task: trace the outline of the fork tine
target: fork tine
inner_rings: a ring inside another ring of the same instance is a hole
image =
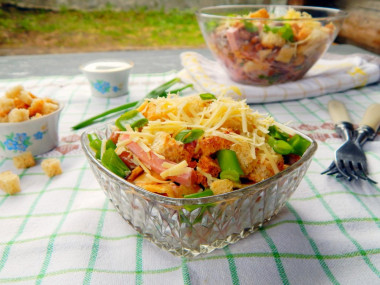
[[[332,161],[328,168],[322,172],[320,173],[323,174],[332,175],[327,172],[330,172],[334,170],[334,171],[336,170],[336,166],[334,161]]]
[[[350,176],[351,176],[356,180],[360,179],[359,178],[354,169],[352,161],[344,161],[343,164],[344,162],[344,167],[346,171],[346,173]]]
[[[368,177],[367,173],[368,173],[367,169],[366,164],[362,165],[364,164],[358,163],[358,167],[361,172],[362,172],[364,177],[367,179],[364,179],[374,184],[377,184],[377,181],[374,180],[369,177]]]
[[[347,169],[344,164],[343,160],[339,160],[337,164],[336,163],[337,168],[342,176],[350,181],[351,181],[354,176],[353,176],[349,174]]]
[[[353,164],[354,171],[357,176],[361,179],[366,180],[368,180],[368,177],[362,169],[361,171],[360,163],[356,163],[358,164]]]
[[[339,174],[340,173],[338,169],[336,168],[334,169],[328,173],[326,174],[329,175],[330,175],[330,176],[335,174]]]

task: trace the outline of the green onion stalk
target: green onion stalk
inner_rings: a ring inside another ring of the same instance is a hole
[[[98,120],[108,116],[112,114],[124,111],[124,112],[133,107],[137,108],[139,106],[147,99],[154,99],[160,97],[166,97],[168,93],[177,93],[182,91],[188,88],[192,88],[193,86],[192,84],[188,84],[180,88],[169,91],[166,91],[175,84],[180,82],[180,78],[175,78],[159,86],[151,91],[142,99],[138,101],[131,102],[117,107],[106,111],[81,122],[71,128],[74,130],[77,130],[88,126],[94,123],[98,122]]]

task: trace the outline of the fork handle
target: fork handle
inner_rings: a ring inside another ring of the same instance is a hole
[[[343,122],[351,122],[348,112],[343,102],[341,102],[337,100],[330,100],[328,103],[328,110],[331,118],[333,122],[337,125]]]
[[[351,139],[354,135],[354,128],[347,110],[343,102],[336,100],[330,100],[328,103],[328,110],[331,118],[335,124],[335,128],[337,133],[344,139],[347,140]]]
[[[357,128],[357,133],[356,142],[362,145],[368,140],[372,140],[376,137],[378,128],[379,128],[380,122],[380,104],[376,103],[371,105],[367,108],[367,109],[358,129]]]
[[[380,104],[376,103],[374,104],[370,105],[367,109],[363,118],[360,124],[361,125],[366,125],[370,127],[376,132],[380,124]]]

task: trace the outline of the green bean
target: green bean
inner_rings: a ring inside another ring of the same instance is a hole
[[[145,118],[139,111],[135,110],[132,110],[128,111],[122,115],[116,120],[115,125],[120,129],[118,130],[125,131],[126,129],[126,125],[130,125],[132,129],[141,127],[148,123],[148,119]]]
[[[303,154],[310,145],[312,143],[299,135],[297,134],[290,138],[289,143],[292,147],[293,149],[293,153],[298,155],[302,156]]]
[[[102,164],[108,169],[115,174],[123,178],[125,178],[130,172],[129,168],[128,168],[118,155],[115,153],[114,149],[110,148],[104,152],[104,153],[101,159]]]
[[[235,182],[239,182],[240,181],[240,177],[239,173],[235,170],[223,170],[225,171],[221,171],[220,176],[221,179],[227,179]]]
[[[217,159],[220,167],[222,171],[221,170],[221,175],[233,181],[237,182],[239,181],[240,175],[244,175],[244,173],[240,165],[236,154],[234,151],[226,149],[222,149],[224,150],[219,150],[216,154]],[[223,179],[225,178],[220,177]]]
[[[293,153],[293,147],[287,142],[283,140],[278,140],[274,143],[273,148],[273,150],[277,153],[284,155],[286,155],[292,153]]]

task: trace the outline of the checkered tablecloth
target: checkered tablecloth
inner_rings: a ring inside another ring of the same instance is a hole
[[[342,100],[346,105],[353,120],[358,123],[370,103],[380,102],[380,88],[379,84],[313,98],[285,102],[251,105],[261,113],[270,113],[279,122],[289,122],[291,126],[311,135],[318,141],[319,148],[305,177],[290,200],[275,218],[260,230],[235,244],[192,259],[176,257],[145,240],[123,220],[101,190],[91,171],[80,146],[79,137],[82,131],[71,131],[71,126],[93,115],[126,102],[141,98],[151,89],[175,76],[174,72],[160,74],[142,75],[132,74],[130,81],[130,95],[112,99],[91,98],[89,84],[82,75],[70,77],[52,77],[0,80],[0,94],[18,83],[40,97],[50,97],[66,103],[60,121],[60,144],[55,150],[37,158],[37,166],[23,170],[15,169],[11,159],[0,158],[0,171],[11,170],[20,176],[22,191],[13,197],[0,192],[0,284],[221,284],[380,284],[380,186],[361,182],[347,182],[319,174],[330,164],[334,151],[342,141],[336,137],[326,106],[330,99]],[[369,142],[365,146],[371,177],[380,182],[380,141],[378,137],[374,142]],[[40,164],[43,157],[55,157],[61,160],[63,174],[50,179],[43,174]]]

